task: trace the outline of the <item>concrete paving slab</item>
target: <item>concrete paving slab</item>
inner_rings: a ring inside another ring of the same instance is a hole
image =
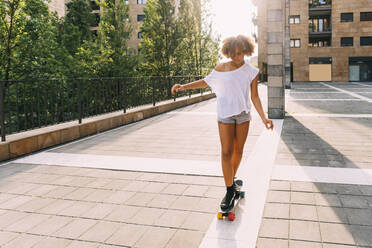
[[[230,247],[342,248],[372,246],[371,236],[372,190],[372,141],[371,130],[372,106],[368,99],[371,84],[303,83],[294,83],[292,90],[286,90],[288,116],[284,120],[282,130],[275,145],[274,136],[264,131],[258,116],[254,113],[239,175],[244,180],[247,197],[237,209],[237,219],[233,222],[216,220],[216,213],[225,189],[220,169],[220,151],[215,112],[215,99],[197,104],[127,126],[122,127],[23,158],[4,165],[0,167],[0,246],[9,247],[35,246],[78,247]],[[264,98],[267,94],[265,87],[259,86]],[[260,156],[265,159],[259,163]]]

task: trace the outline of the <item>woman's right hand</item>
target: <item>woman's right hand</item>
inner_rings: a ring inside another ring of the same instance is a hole
[[[185,90],[184,89],[184,87],[183,86],[179,84],[175,84],[174,86],[173,84],[172,91],[171,89],[173,96],[175,93],[176,92]]]

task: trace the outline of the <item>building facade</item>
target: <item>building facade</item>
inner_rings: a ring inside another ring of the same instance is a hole
[[[335,81],[339,82],[354,81],[372,81],[372,0],[290,0],[286,15],[286,21],[290,27],[290,73],[291,81]],[[258,28],[259,59],[258,63],[260,68],[262,80],[267,80],[267,38],[268,34],[267,21],[267,6],[268,0],[258,1],[258,18],[257,22]]]
[[[135,51],[137,51],[139,46],[140,40],[142,36],[141,32],[138,30],[140,30],[140,26],[145,16],[144,13],[144,9],[146,5],[146,0],[128,0],[129,6],[129,15],[131,19],[132,27],[133,29],[132,34],[128,42],[128,47]]]
[[[66,11],[65,0],[51,0],[48,4],[51,12],[57,12],[57,13],[59,17],[63,17],[66,13]]]

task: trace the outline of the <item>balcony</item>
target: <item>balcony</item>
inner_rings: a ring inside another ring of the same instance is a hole
[[[328,37],[309,37],[308,47],[330,47],[331,45],[331,38],[330,36]]]
[[[309,16],[326,15],[331,15],[332,7],[332,1],[330,0],[310,0],[309,3]]]
[[[322,31],[316,30],[309,30],[309,37],[316,37],[320,38],[325,37],[330,37],[332,35],[332,31],[329,27],[329,29],[323,29]]]
[[[331,8],[332,6],[332,1],[330,0],[310,0],[309,3],[309,10],[314,9],[314,10]]]
[[[310,19],[309,22],[309,37],[316,38],[327,38],[331,37],[332,33],[332,28],[328,19]]]

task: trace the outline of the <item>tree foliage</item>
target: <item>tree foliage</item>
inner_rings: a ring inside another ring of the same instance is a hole
[[[1,1],[0,4],[0,76],[6,80],[9,80],[12,76],[12,67],[14,63],[15,49],[19,44],[26,18],[23,12],[21,11],[24,4],[23,0],[11,0],[7,1]]]
[[[176,60],[176,51],[180,41],[180,35],[179,30],[176,25],[175,7],[172,0],[149,0],[144,10],[145,16],[141,28],[142,38],[140,46],[144,59],[143,68],[148,75],[172,76],[175,74]]]
[[[129,7],[124,0],[115,1],[111,0],[101,0],[101,6],[103,10],[99,25],[98,40],[100,48],[103,54],[110,54],[111,65],[102,72],[105,76],[127,76],[133,73],[135,62],[135,58],[129,56],[127,43],[130,37],[132,30],[131,24],[129,18]]]
[[[153,75],[167,77],[177,75],[190,75],[205,74],[218,60],[218,41],[213,37],[210,23],[203,7],[206,0],[181,0],[179,6],[175,5],[175,0],[148,0],[145,9],[145,18],[139,30],[133,30],[129,16],[129,6],[125,0],[106,0],[96,1],[101,10],[98,32],[94,34],[90,27],[96,22],[88,0],[71,0],[66,5],[66,15],[60,19],[56,13],[50,13],[47,3],[43,0],[9,0],[0,2],[0,77],[5,80],[14,79],[46,78],[105,77]],[[129,52],[128,41],[132,32],[136,33],[141,30],[142,36],[139,56]]]
[[[143,37],[140,45],[142,54],[144,59],[143,66],[146,73],[150,75],[162,75],[166,76],[181,75],[200,75],[209,72],[211,66],[218,62],[218,39],[214,39],[210,22],[206,26],[204,22],[207,21],[208,15],[206,8],[202,8],[207,0],[199,1],[201,0],[182,0],[177,11],[175,11],[173,0],[149,0],[145,9],[145,18],[141,30]]]
[[[72,0],[66,4],[67,12],[61,24],[61,36],[62,44],[68,51],[72,56],[77,52],[78,48],[82,45],[84,41],[93,39],[91,28],[95,22],[95,17],[92,13],[92,9],[86,0]]]

